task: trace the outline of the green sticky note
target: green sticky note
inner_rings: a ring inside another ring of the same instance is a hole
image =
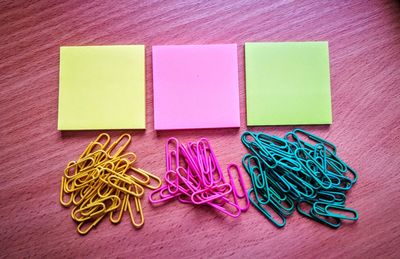
[[[126,46],[73,46],[60,48],[60,68],[59,91],[58,130],[121,129],[145,129],[145,47],[141,45],[128,45]]]
[[[322,42],[272,42],[270,43],[245,43],[245,56],[247,111],[247,125],[251,126],[264,125],[289,125],[312,124],[331,124],[332,122],[328,42]]]

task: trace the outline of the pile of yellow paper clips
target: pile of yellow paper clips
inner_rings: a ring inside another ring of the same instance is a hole
[[[143,170],[132,166],[136,159],[136,155],[131,152],[124,152],[131,141],[131,136],[125,133],[110,145],[110,135],[103,133],[90,143],[78,160],[69,162],[64,171],[61,182],[60,199],[60,203],[66,207],[73,205],[74,207],[71,213],[72,218],[78,223],[77,232],[83,235],[85,235],[105,217],[109,214],[110,221],[113,223],[120,223],[124,211],[128,211],[130,215],[131,221],[134,227],[139,228],[144,225],[144,218],[140,200],[144,193],[144,187],[151,189],[158,189],[161,185],[161,180],[157,177]],[[135,205],[135,213],[133,213],[131,202],[133,201]]]

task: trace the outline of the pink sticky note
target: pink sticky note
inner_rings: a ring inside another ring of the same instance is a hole
[[[177,129],[210,128],[240,127],[239,94],[238,81],[237,44],[225,44],[221,45],[198,45],[164,46],[152,46],[153,62],[154,108],[155,130]]]

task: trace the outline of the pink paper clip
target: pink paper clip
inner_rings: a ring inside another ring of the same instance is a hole
[[[225,184],[214,186],[208,189],[205,189],[194,192],[191,196],[191,199],[194,204],[203,204],[211,201],[225,196],[229,194],[232,190],[232,188],[230,184]],[[219,189],[223,188],[224,190],[222,191]]]
[[[189,144],[188,143],[188,147],[183,146],[185,145],[180,145],[180,153],[184,160],[186,160],[189,168],[190,166],[190,171],[192,175],[198,175],[196,176],[200,177],[200,170],[197,163],[196,164],[197,158],[197,157],[191,148]]]
[[[230,183],[232,187],[232,191],[234,199],[236,204],[238,204],[238,199],[245,199],[245,203],[246,201],[244,208],[240,207],[241,211],[244,212],[248,210],[250,205],[249,197],[248,197],[244,182],[241,171],[237,165],[232,163],[228,165],[227,170],[228,175],[230,180]],[[239,194],[235,185],[234,179],[231,172],[232,168],[236,170],[238,177],[239,184],[242,192],[242,194]]]
[[[208,147],[204,143],[204,141],[199,141],[197,144],[197,155],[198,163],[202,179],[201,179],[204,184],[205,187],[209,187],[213,186],[213,178],[211,174],[212,172],[211,161]]]
[[[172,199],[178,196],[179,195],[171,195],[168,191],[167,186],[163,186],[160,188],[155,190],[150,193],[149,198],[150,203],[155,204],[164,202]],[[156,199],[153,197],[158,194],[159,194],[160,198]],[[162,194],[166,192],[168,193],[164,195]]]
[[[166,170],[175,170],[179,165],[179,141],[175,138],[172,137],[168,139],[166,145],[165,144],[166,163]],[[174,149],[170,149],[170,145],[174,145],[175,147]]]
[[[164,202],[175,198],[182,203],[197,205],[207,205],[227,215],[235,218],[248,209],[249,205],[249,201],[242,174],[238,166],[234,164],[229,164],[227,171],[229,178],[226,182],[216,156],[207,139],[203,138],[196,142],[189,142],[186,146],[182,144],[175,138],[169,138],[165,146],[166,164],[166,172],[164,178],[165,184],[161,187],[150,194],[149,201],[153,204]],[[233,175],[233,170],[236,170],[241,191],[240,193],[236,187]],[[240,208],[239,199],[245,199],[245,206]]]
[[[225,182],[224,179],[223,173],[221,169],[215,154],[209,143],[207,139],[203,138],[198,142],[202,142],[207,144],[206,145],[210,153],[211,162],[212,172],[217,174],[217,178],[215,180],[213,177],[214,181],[215,182],[221,182],[219,181]]]
[[[179,179],[177,174],[176,171],[172,170],[168,170],[165,175],[164,178],[167,184],[167,188],[170,193],[173,194],[177,194],[179,190]]]
[[[223,203],[222,205],[219,204],[214,202],[210,202],[209,205],[218,210],[221,212],[225,213],[225,214],[234,218],[236,218],[240,216],[241,212],[241,208],[236,204],[225,197],[222,197]],[[234,212],[230,212],[226,207],[226,204],[230,205],[234,210]]]

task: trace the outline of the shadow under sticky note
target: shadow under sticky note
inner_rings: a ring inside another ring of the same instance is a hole
[[[170,46],[153,46],[153,55],[154,117],[156,130],[179,129],[240,127],[239,94],[238,79],[237,44],[224,44],[222,45],[192,45]]]
[[[251,126],[262,125],[332,124],[331,100],[328,43],[324,42],[272,42],[270,43],[245,43],[246,96],[247,116],[247,125]]]
[[[58,129],[63,130],[118,129],[145,129],[145,56],[143,44],[126,46],[73,46],[60,48],[60,71],[59,94]]]

